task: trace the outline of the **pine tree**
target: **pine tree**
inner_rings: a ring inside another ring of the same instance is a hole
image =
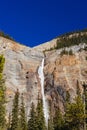
[[[84,81],[83,86],[83,96],[82,94],[84,105],[84,116],[85,114],[84,121],[84,129],[86,129],[87,121],[87,85]]]
[[[24,102],[23,95],[22,93],[21,102],[20,113],[19,126],[21,130],[27,130],[27,122],[26,118],[25,109]]]
[[[86,120],[86,125],[87,123],[87,90],[85,90],[85,108]]]
[[[48,130],[54,130],[54,126],[52,117],[50,117],[50,119],[48,121]]]
[[[81,98],[81,92],[79,84],[79,81],[77,79],[77,87],[76,92],[77,96],[80,96]]]
[[[44,115],[43,110],[42,100],[39,100],[38,98],[37,110],[36,108],[37,120],[38,130],[46,130],[47,128],[46,127]]]
[[[10,130],[11,128],[10,129],[11,125],[11,114],[9,113],[8,121],[7,126],[7,130]]]
[[[67,107],[70,103],[70,96],[69,91],[66,91],[66,95],[65,102],[65,106],[64,110],[65,108],[65,112],[66,114]]]
[[[62,130],[63,128],[63,126],[64,122],[63,117],[59,108],[57,110],[56,108],[54,119],[53,118],[54,126],[54,130]]]
[[[5,127],[5,121],[6,123],[5,118],[5,101],[6,103],[5,98],[5,81],[3,77],[3,70],[5,61],[5,57],[4,59],[3,55],[0,55],[0,130],[4,129]]]
[[[30,118],[28,122],[28,130],[39,130],[37,124],[37,119],[36,115],[35,108],[34,104],[32,102],[30,114]]]
[[[72,103],[68,104],[66,112],[65,116],[66,114],[65,119],[67,128],[71,130],[76,129],[76,130],[80,130],[81,127],[82,129],[84,122],[84,106],[82,100],[80,96],[78,96],[74,99],[76,100]]]
[[[18,130],[19,120],[18,115],[19,117],[19,93],[18,89],[16,93],[15,91],[15,96],[13,102],[12,116],[11,130]]]
[[[50,100],[49,102],[49,114],[48,125],[48,129],[46,130],[54,130],[53,115],[53,110],[51,106],[52,106],[52,102]]]

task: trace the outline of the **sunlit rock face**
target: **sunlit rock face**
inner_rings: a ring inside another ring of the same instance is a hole
[[[6,103],[7,109],[7,115],[10,111],[11,113],[12,103],[15,91],[18,89],[20,93],[20,97],[23,92],[25,102],[25,106],[27,113],[28,116],[29,114],[30,106],[33,101],[36,107],[37,103],[38,95],[39,93],[40,98],[42,98],[41,91],[41,86],[40,79],[38,73],[38,69],[41,64],[43,58],[43,56],[45,61],[44,68],[44,86],[45,96],[48,102],[49,107],[51,107],[51,111],[55,112],[54,111],[56,107],[60,107],[61,111],[64,112],[65,99],[66,95],[66,91],[70,91],[69,92],[71,96],[71,102],[76,95],[76,91],[77,81],[78,80],[81,89],[82,91],[82,86],[81,81],[83,80],[87,80],[87,61],[86,59],[87,55],[87,51],[84,50],[80,51],[78,50],[84,46],[82,45],[72,47],[72,49],[74,53],[74,55],[65,55],[61,56],[60,54],[62,50],[63,49],[57,50],[55,50],[47,51],[43,53],[44,50],[49,49],[51,45],[52,46],[56,44],[56,39],[34,48],[30,48],[19,44],[10,40],[0,37],[0,54],[4,54],[5,58],[5,62],[4,73],[6,89],[6,93],[7,105]]]
[[[4,38],[0,37],[0,53],[5,55],[5,62],[4,73],[6,89],[6,98],[8,103],[7,104],[7,112],[10,112],[11,110],[12,102],[14,95],[14,94],[17,90],[18,89],[20,93],[20,97],[22,93],[24,94],[24,98],[26,106],[27,112],[28,114],[30,106],[30,105],[33,101],[36,105],[37,101],[37,99],[39,91],[40,91],[40,81],[37,73],[38,69],[39,66],[42,60],[43,56],[44,56],[42,52],[35,51],[28,47],[26,47],[15,42],[8,40]]]
[[[53,111],[54,108],[55,110],[55,107],[60,107],[61,110],[64,111],[64,107],[66,94],[66,91],[69,91],[71,97],[71,101],[73,101],[73,100],[76,95],[77,80],[79,83],[79,85],[82,92],[82,81],[86,81],[87,79],[87,59],[86,61],[87,52],[83,50],[84,51],[74,53],[73,55],[64,55],[62,56],[58,54],[58,50],[55,51],[52,51],[46,54],[45,64],[44,68],[45,76],[45,91],[47,95],[47,97],[51,105]]]

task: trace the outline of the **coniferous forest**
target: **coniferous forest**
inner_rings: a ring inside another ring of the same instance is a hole
[[[6,88],[5,85],[5,81],[3,77],[3,71],[5,60],[4,56],[2,54],[0,57],[0,130],[84,130],[86,126],[87,118],[86,119],[87,107],[87,103],[84,104],[84,100],[85,102],[87,98],[87,94],[86,91],[83,91],[83,94],[81,94],[78,82],[77,80],[77,95],[75,98],[73,103],[71,103],[70,99],[70,95],[68,91],[66,93],[65,108],[65,112],[66,113],[62,114],[59,108],[55,108],[55,113],[52,117],[52,113],[50,111],[49,115],[50,115],[48,122],[48,126],[46,125],[43,110],[43,104],[42,100],[38,97],[38,101],[36,109],[35,106],[32,101],[30,112],[30,113],[29,117],[26,117],[25,105],[24,101],[23,94],[20,95],[20,93],[18,89],[15,93],[15,94],[13,102],[12,113],[9,113],[9,116],[7,121],[6,118],[6,110],[5,106],[6,102],[5,95]],[[19,96],[20,98],[21,96],[21,102],[19,106],[19,102]]]

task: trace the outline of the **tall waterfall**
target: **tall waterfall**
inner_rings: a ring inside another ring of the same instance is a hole
[[[44,92],[44,71],[43,73],[44,65],[44,60],[43,58],[41,65],[38,70],[38,72],[41,84],[41,90],[43,103],[43,110],[46,124],[48,127],[48,120],[49,116],[48,111],[48,107],[46,99]]]

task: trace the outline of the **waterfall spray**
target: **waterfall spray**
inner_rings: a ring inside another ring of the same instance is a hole
[[[43,110],[46,124],[48,127],[48,120],[49,116],[48,111],[48,107],[46,99],[44,92],[44,70],[43,72],[44,66],[44,60],[43,58],[41,65],[38,70],[38,72],[41,84],[41,90],[43,103]]]

